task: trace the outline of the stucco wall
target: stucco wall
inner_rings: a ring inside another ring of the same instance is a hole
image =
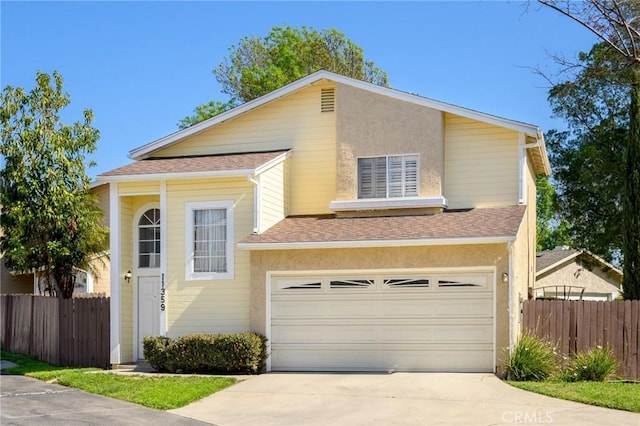
[[[590,270],[585,266],[578,264],[575,260],[562,265],[548,272],[536,281],[536,288],[547,286],[577,286],[586,288],[585,293],[592,294],[596,292],[607,293],[612,293],[616,291],[614,287],[618,287],[619,282],[609,276],[609,274],[596,267]],[[620,292],[611,297],[615,298]],[[562,292],[562,288],[558,291]]]
[[[407,103],[348,86],[336,84],[336,116],[337,166],[336,194],[337,200],[348,200],[357,199],[357,157],[402,154],[420,154],[419,195],[425,197],[442,195],[442,181],[444,157],[443,131],[443,117],[440,111]]]
[[[508,346],[508,285],[501,282],[499,278],[503,272],[508,272],[508,252],[506,244],[491,244],[489,245],[462,245],[454,246],[406,247],[352,249],[326,249],[255,251],[251,253],[251,310],[250,324],[251,330],[262,333],[266,333],[266,275],[268,271],[293,271],[375,269],[422,268],[491,267],[496,266],[496,353],[499,360],[502,348]]]
[[[511,315],[512,317],[511,342],[515,343],[520,335],[521,321],[520,309],[522,302],[528,298],[528,287],[533,285],[533,281],[530,281],[529,267],[528,262],[531,253],[530,242],[530,234],[527,224],[527,213],[525,213],[525,217],[520,226],[517,237],[512,246],[513,265],[512,274],[510,277],[512,288],[513,286]]]

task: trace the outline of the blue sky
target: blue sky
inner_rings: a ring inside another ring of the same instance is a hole
[[[335,28],[364,48],[365,56],[387,72],[393,88],[508,118],[538,125],[544,131],[565,126],[553,117],[547,102],[548,82],[531,71],[536,65],[551,72],[556,68],[549,54],[560,54],[572,59],[580,51],[588,50],[597,41],[591,33],[565,18],[533,3],[527,8],[524,2],[453,1],[447,2],[226,2],[206,1],[184,2],[145,1],[129,2],[18,2],[2,0],[0,4],[1,48],[0,84],[32,88],[36,70],[61,72],[72,102],[63,115],[65,122],[80,120],[83,108],[91,108],[95,115],[94,125],[102,133],[94,158],[99,165],[87,171],[91,177],[129,162],[128,151],[178,130],[176,123],[200,104],[212,100],[227,100],[211,71],[227,54],[228,48],[247,35],[265,36],[273,26],[308,26],[316,29]]]

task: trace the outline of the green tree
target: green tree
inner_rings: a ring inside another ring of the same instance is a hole
[[[370,60],[365,58],[363,49],[336,29],[327,29],[320,31],[308,27],[296,28],[275,26],[266,37],[253,36],[242,38],[238,44],[230,47],[228,56],[212,71],[222,87],[222,92],[230,96],[231,101],[205,104],[195,108],[195,114],[182,120],[178,126],[191,125],[210,117],[225,110],[221,105],[235,105],[236,100],[241,103],[252,100],[319,70],[326,70],[357,79],[384,86],[388,85],[387,75]]]
[[[0,98],[0,133],[2,142],[0,153],[4,158],[5,165],[0,174],[2,212],[0,222],[4,234],[0,239],[0,249],[4,254],[7,266],[16,270],[44,270],[50,286],[59,297],[71,298],[75,284],[76,268],[88,268],[92,255],[107,248],[107,229],[100,224],[102,213],[89,190],[89,179],[85,172],[86,154],[95,151],[99,133],[91,124],[93,113],[85,109],[82,122],[66,125],[61,122],[59,114],[70,102],[70,96],[63,92],[63,80],[59,73],[48,74],[36,72],[36,87],[27,93],[22,87],[5,87]]]
[[[555,85],[549,92],[549,100],[555,115],[564,119],[569,124],[570,132],[549,131],[546,135],[557,193],[558,216],[568,223],[569,234],[577,247],[586,248],[610,261],[619,261],[622,248],[623,233],[622,224],[622,189],[625,183],[625,176],[621,169],[629,130],[628,101],[628,87],[629,77],[612,51],[605,43],[596,44],[589,53],[580,53],[576,65],[578,70],[571,79]]]
[[[622,245],[624,280],[624,298],[629,299],[640,299],[640,18],[640,0],[586,0],[581,2],[566,0],[537,0],[542,4],[554,9],[588,29],[602,40],[616,55],[616,61],[620,63],[629,79],[627,89],[629,104],[628,113],[629,121],[624,154],[624,182],[621,199],[622,213]]]
[[[539,175],[536,182],[537,196],[536,209],[537,217],[536,250],[538,251],[555,249],[555,247],[567,245],[571,246],[572,242],[569,236],[569,225],[567,221],[559,217],[558,198],[556,191],[548,176]]]
[[[227,111],[238,105],[238,104],[233,98],[227,102],[213,101],[197,106],[194,110],[192,115],[184,118],[178,122],[178,127],[182,129],[186,128]]]

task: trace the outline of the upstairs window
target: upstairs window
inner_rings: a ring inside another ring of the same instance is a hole
[[[383,198],[406,197],[418,197],[418,155],[394,155],[390,156],[358,158],[358,198]]]

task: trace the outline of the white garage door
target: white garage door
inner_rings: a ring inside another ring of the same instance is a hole
[[[328,276],[271,277],[271,370],[310,371],[493,371],[494,359],[494,321],[493,273],[396,275],[390,273]]]

